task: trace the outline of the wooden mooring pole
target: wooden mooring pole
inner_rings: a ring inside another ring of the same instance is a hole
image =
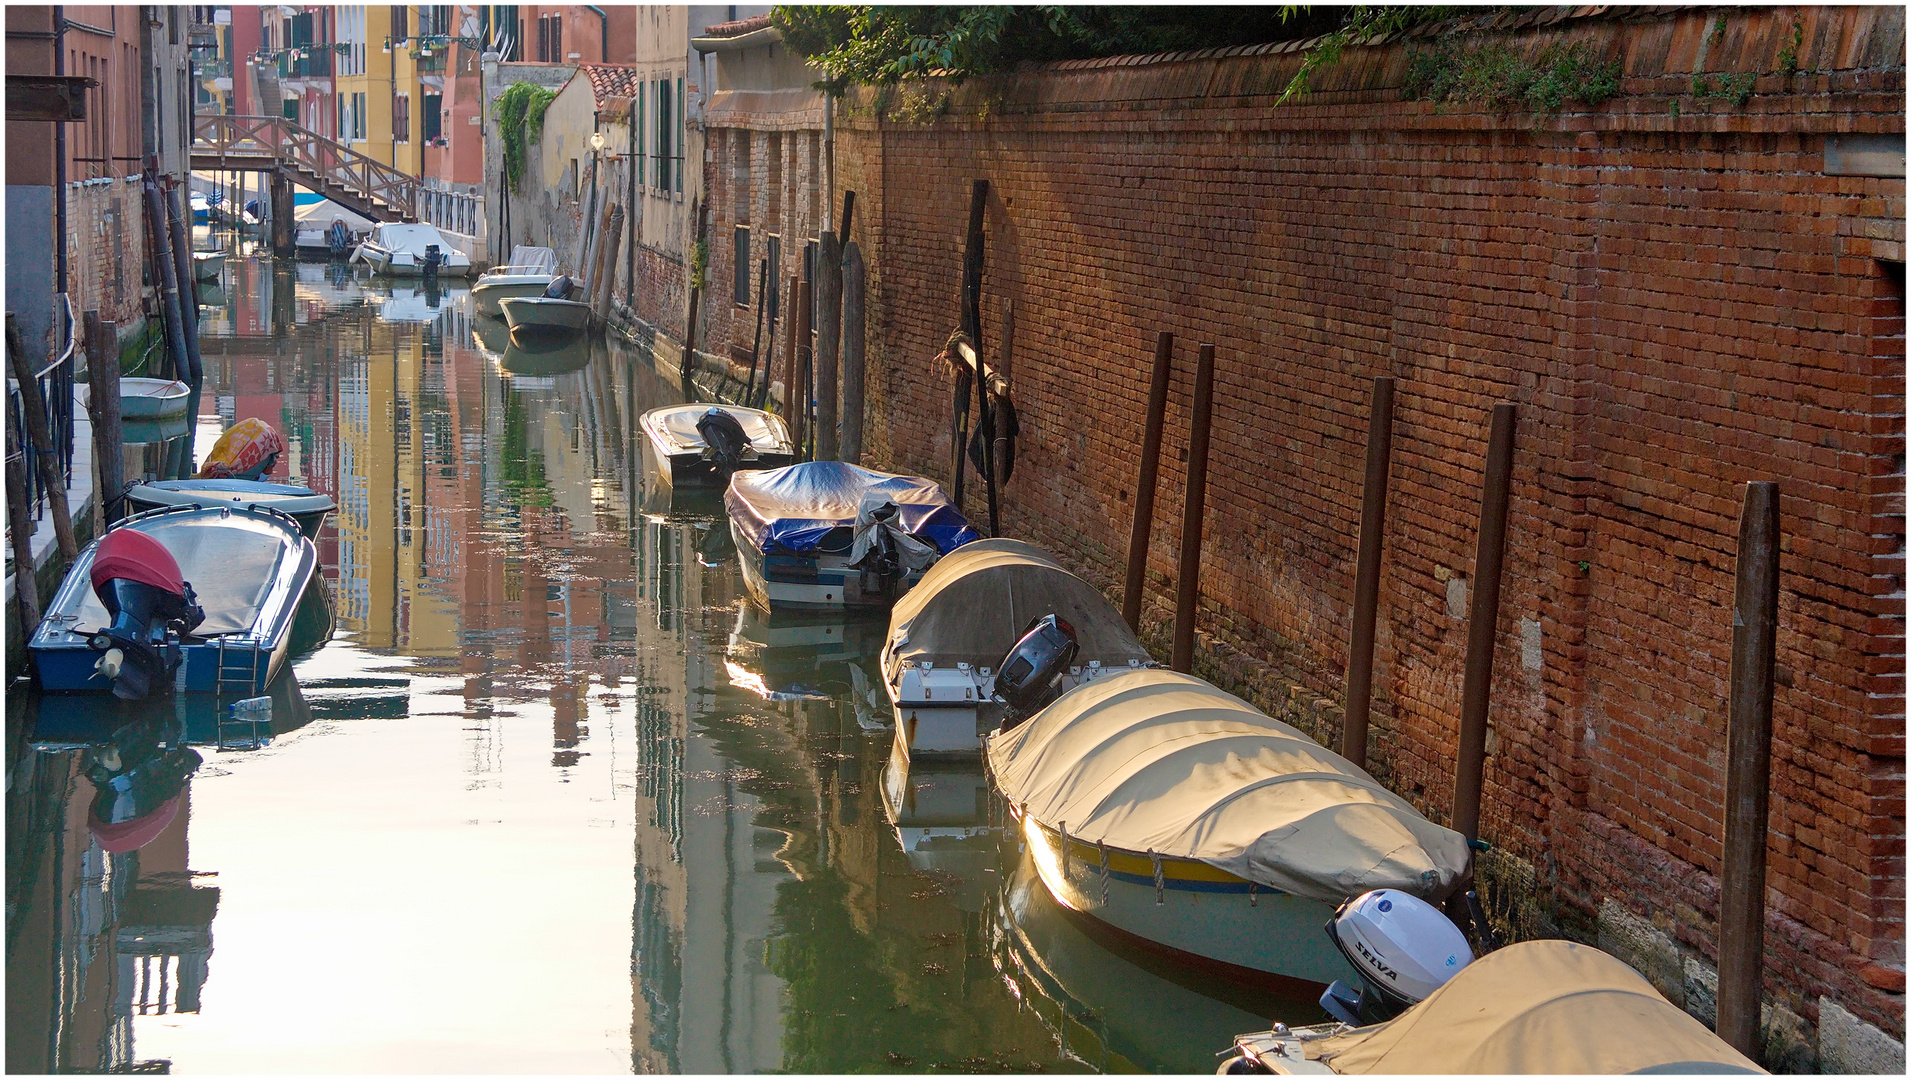
[[[1139,621],[1144,595],[1147,557],[1150,540],[1159,462],[1159,454],[1172,366],[1173,334],[1162,330],[1158,335],[1150,392],[1145,415],[1139,474],[1135,496],[1123,606],[1123,617],[1133,631],[1139,632]]]
[[[115,324],[102,320],[98,309],[88,309],[84,315],[85,338],[89,381],[88,410],[93,432],[100,484],[99,501],[104,521],[108,526],[119,520],[122,495],[126,488],[117,332]]]
[[[1364,769],[1367,755],[1375,631],[1390,460],[1394,378],[1382,375],[1373,381],[1349,657],[1345,685],[1345,709],[1341,753],[1349,761]]]
[[[45,401],[31,363],[25,354],[20,334],[12,314],[8,313],[5,324],[5,344],[11,371],[18,388],[26,430],[29,438],[27,467],[37,469],[52,517],[57,546],[63,561],[70,563],[79,554],[69,510],[66,481],[60,465],[61,451],[55,442],[47,418]]]
[[[793,273],[788,279],[786,287],[786,302],[778,313],[783,318],[785,331],[782,368],[783,374],[783,397],[781,410],[793,442],[800,455],[801,439],[800,421],[797,415],[798,394],[796,388],[797,363],[796,350],[796,333],[798,321],[795,310],[799,297],[799,276]]]
[[[840,459],[851,464],[861,465],[864,419],[866,408],[866,268],[857,243],[852,241],[844,245],[843,270],[842,381],[842,433],[840,445]],[[853,191],[846,194],[844,221],[846,230],[853,208]]]
[[[1199,349],[1192,410],[1186,490],[1181,540],[1171,666],[1175,671],[1188,673],[1192,671],[1195,627],[1199,593],[1199,578],[1207,466],[1211,428],[1215,346],[1204,342]]]
[[[811,280],[803,280],[798,283],[795,322],[795,352],[798,370],[794,385],[798,403],[794,413],[796,423],[793,438],[803,460],[814,460],[813,434],[811,430],[812,410],[814,404],[812,334],[813,302],[813,288]],[[811,445],[805,452],[806,435],[810,435]]]
[[[1469,621],[1454,794],[1452,827],[1470,840],[1478,839],[1487,727],[1499,603],[1517,407],[1509,402],[1494,406],[1483,485],[1472,594],[1468,609]]]
[[[816,312],[816,331],[813,357],[816,385],[816,460],[836,460],[838,453],[838,436],[840,380],[840,352],[842,309],[842,256],[837,234],[826,229],[820,236],[815,274]]]
[[[9,539],[13,552],[15,592],[20,612],[23,640],[30,640],[41,619],[37,582],[31,551],[31,539],[35,531],[28,502],[24,470],[31,467],[17,442],[15,426],[9,417],[5,423],[6,433],[5,441],[8,464],[4,471],[7,505]],[[20,455],[20,465],[16,467],[10,463],[16,455]]]
[[[761,260],[756,291],[756,313],[749,376],[740,402],[747,407],[753,404],[756,387],[757,371],[761,357],[765,314],[767,309],[768,261],[767,257]]]
[[[1739,1052],[1756,1059],[1761,1006],[1763,938],[1779,563],[1779,489],[1774,482],[1748,483],[1742,507],[1733,613],[1717,1004],[1717,1035]]]

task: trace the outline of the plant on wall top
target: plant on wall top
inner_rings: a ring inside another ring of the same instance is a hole
[[[554,90],[526,82],[518,82],[505,90],[494,103],[494,114],[501,133],[506,180],[512,190],[521,193],[529,143],[540,140],[546,111],[557,95]]]

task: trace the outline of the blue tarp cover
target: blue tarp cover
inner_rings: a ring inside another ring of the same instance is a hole
[[[883,473],[839,462],[823,461],[798,464],[779,469],[735,473],[724,502],[740,534],[762,552],[804,553],[815,549],[827,534],[839,527],[853,528],[864,493],[880,493],[898,506],[900,527],[933,543],[942,554],[980,538],[937,483],[924,478]]]

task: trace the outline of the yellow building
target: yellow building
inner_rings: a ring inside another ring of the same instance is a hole
[[[429,144],[443,136],[442,114],[446,79],[453,57],[465,47],[445,40],[456,35],[456,7],[441,5],[343,5],[335,14],[338,42],[349,47],[338,53],[333,78],[341,140],[357,151],[415,177],[440,174],[439,147]]]

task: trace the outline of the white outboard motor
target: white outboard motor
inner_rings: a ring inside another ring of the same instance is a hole
[[[1464,934],[1437,907],[1398,889],[1374,890],[1343,903],[1325,928],[1330,938],[1360,976],[1359,992],[1336,980],[1319,1001],[1322,1007],[1340,1021],[1357,1026],[1385,1021],[1425,999],[1473,960],[1473,953]]]

